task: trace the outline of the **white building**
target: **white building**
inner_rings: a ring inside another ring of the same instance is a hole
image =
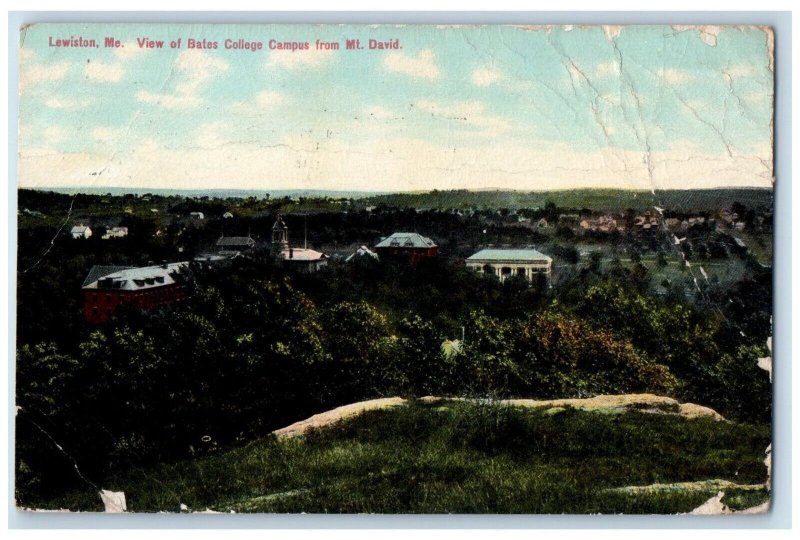
[[[128,235],[128,227],[112,227],[108,229],[104,235],[103,234],[103,239],[118,238],[122,238]]]
[[[304,243],[304,247],[294,247],[289,244],[288,237],[288,228],[279,214],[272,230],[272,240],[271,249],[273,257],[289,267],[294,268],[302,272],[315,272],[327,265],[328,260],[328,256],[321,252],[308,248]]]
[[[534,281],[537,275],[544,275],[550,280],[552,268],[552,258],[541,253],[534,249],[495,249],[489,248],[478,252],[466,259],[466,267],[484,273],[496,275],[502,281],[514,275],[525,277],[528,281]]]
[[[92,232],[90,227],[82,225],[73,226],[70,232],[73,239],[81,239],[79,238],[87,239],[92,236]]]

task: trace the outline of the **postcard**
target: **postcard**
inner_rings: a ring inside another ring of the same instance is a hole
[[[17,509],[98,512],[569,514],[755,514],[769,511],[771,491],[774,32],[760,26],[551,26],[83,24],[31,24],[20,29],[17,270],[15,492]]]

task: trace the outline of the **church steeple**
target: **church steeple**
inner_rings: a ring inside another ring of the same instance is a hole
[[[278,215],[272,229],[272,252],[277,255],[288,248],[288,228],[285,224],[280,214]]]

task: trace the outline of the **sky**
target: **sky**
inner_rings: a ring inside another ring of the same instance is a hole
[[[502,26],[230,25],[42,24],[25,28],[20,32],[18,186],[278,190],[414,191],[437,189],[490,189],[543,190],[595,187],[655,190],[742,186],[772,187],[773,77],[771,31],[750,27],[590,26],[524,27]],[[97,48],[53,47],[51,41],[73,37],[97,40]],[[262,50],[225,49],[225,39],[262,43]],[[269,41],[309,43],[309,50],[270,49]],[[396,41],[400,49],[369,50],[367,40]],[[218,49],[187,48],[188,39],[216,41]],[[139,48],[137,38],[165,41],[162,49]],[[345,50],[346,39],[360,39],[363,50]],[[340,44],[340,50],[317,50],[316,41]],[[118,39],[122,47],[105,47],[105,37]]]

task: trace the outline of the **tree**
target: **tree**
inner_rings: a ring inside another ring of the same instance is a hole
[[[553,311],[532,318],[519,328],[520,336],[516,350],[517,363],[527,372],[531,386],[543,397],[585,396],[606,393],[625,393],[647,391],[669,394],[677,382],[666,366],[660,365],[635,348],[629,340],[621,339],[605,330],[595,330],[579,320]]]
[[[322,386],[318,390],[327,394],[326,401],[331,402],[350,402],[376,396],[398,387],[398,374],[394,372],[391,360],[393,340],[387,317],[366,301],[352,302],[345,301],[332,305],[321,313],[320,320],[324,333],[324,345],[329,358],[320,367],[324,374],[318,378]]]
[[[441,345],[444,340],[444,335],[431,323],[417,316],[410,316],[402,320],[399,325],[400,336],[397,343],[396,356],[396,370],[403,375],[403,386],[407,394],[418,396],[445,393],[453,379],[453,363],[446,358],[441,349]]]

